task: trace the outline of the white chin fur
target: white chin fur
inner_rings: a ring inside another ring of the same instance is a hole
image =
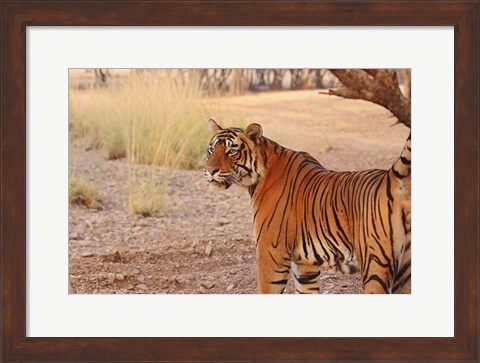
[[[227,182],[218,182],[213,180],[209,183],[211,188],[215,190],[224,190],[229,188],[232,184]]]

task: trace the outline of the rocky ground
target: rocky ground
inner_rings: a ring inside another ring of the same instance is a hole
[[[94,181],[103,198],[103,208],[95,210],[71,204],[69,212],[69,255],[70,293],[83,294],[201,293],[230,294],[256,293],[255,251],[248,192],[234,186],[226,191],[214,191],[209,188],[200,171],[174,170],[170,172],[165,207],[161,215],[147,218],[132,216],[128,213],[126,197],[128,166],[124,159],[108,161],[100,151],[85,151],[80,139],[70,146],[70,164],[78,177]],[[327,167],[339,170],[388,167],[398,156],[409,131],[403,126],[389,127],[394,121],[384,109],[366,102],[345,100],[329,96],[321,96],[315,91],[269,93],[229,98],[216,109],[219,117],[235,114],[246,115],[250,122],[262,123],[266,135],[287,146],[308,151],[320,160]],[[360,275],[346,275],[326,271],[320,278],[322,293],[361,293]],[[290,284],[286,292],[293,292]]]

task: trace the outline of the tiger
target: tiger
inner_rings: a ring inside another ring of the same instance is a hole
[[[210,118],[208,125],[212,133],[208,143],[204,173],[206,179],[214,188],[227,189],[234,184],[247,189],[251,199],[256,253],[258,293],[284,293],[292,269],[295,292],[301,294],[320,293],[319,277],[322,269],[335,269],[345,273],[351,273],[360,270],[364,293],[378,294],[395,293],[410,293],[411,267],[411,132],[399,157],[388,170],[375,169],[360,171],[335,171],[327,169],[308,153],[289,149],[263,136],[263,128],[254,122],[244,129],[235,127],[223,128]]]

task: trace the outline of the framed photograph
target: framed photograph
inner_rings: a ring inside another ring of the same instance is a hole
[[[410,69],[331,70],[323,69],[136,69],[69,69],[69,293],[74,294],[211,294],[302,293],[338,294],[411,292],[410,194]],[[370,190],[379,202],[378,209],[365,205],[357,209],[362,213],[378,213],[379,228],[365,220],[366,227],[371,228],[380,244],[369,247],[372,252],[362,252],[368,238],[354,238],[350,225],[347,213],[354,220],[362,220],[356,211],[355,184],[372,182],[376,180]],[[349,84],[358,77],[381,97],[393,89],[389,101],[403,123],[392,126],[391,113],[372,102],[346,99],[338,95],[350,88],[341,88],[340,79]],[[340,191],[330,187],[328,181],[334,170],[339,179]],[[344,195],[340,198],[325,199],[329,194]],[[339,211],[332,215],[322,213],[330,209]],[[388,204],[390,194],[393,200],[390,215]],[[395,278],[389,278],[389,270],[395,270]],[[331,207],[319,208],[331,202]]]
[[[271,361],[291,360],[478,361],[478,100],[478,2],[439,2],[256,2],[7,2],[2,3],[1,241],[2,357],[4,361]]]

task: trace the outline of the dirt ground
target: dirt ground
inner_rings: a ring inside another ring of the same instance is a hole
[[[75,166],[76,176],[94,181],[104,200],[104,209],[92,211],[76,204],[69,207],[69,293],[82,294],[204,293],[217,294],[257,293],[255,255],[249,195],[237,186],[224,191],[211,190],[204,179],[201,170],[174,170],[168,183],[165,209],[160,216],[153,218],[134,217],[128,214],[126,195],[128,166],[125,159],[108,161],[100,151],[86,151],[81,141],[75,141],[70,147],[70,166]],[[404,125],[391,126],[395,121],[385,109],[367,102],[348,100],[320,94],[316,91],[285,91],[225,98],[211,103],[216,121],[224,126],[221,119],[239,115],[263,126],[264,135],[288,147],[309,152],[325,166],[335,170],[358,170],[372,168],[388,168],[400,154],[409,131]],[[320,277],[321,293],[361,293],[360,274],[344,275],[325,271]],[[290,282],[286,292],[293,292]]]

